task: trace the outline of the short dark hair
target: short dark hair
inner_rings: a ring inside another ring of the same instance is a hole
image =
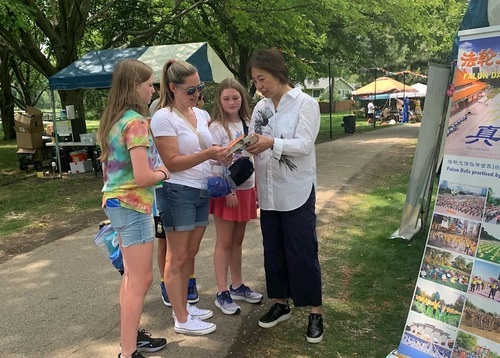
[[[285,84],[289,84],[289,71],[283,56],[281,52],[275,48],[269,48],[267,49],[262,49],[254,53],[251,57],[247,65],[247,74],[250,79],[251,77],[251,70],[255,67],[268,72],[278,79],[281,83]]]

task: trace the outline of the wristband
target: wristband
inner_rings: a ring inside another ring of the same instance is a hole
[[[167,173],[161,169],[155,169],[157,170],[153,170],[157,172],[162,172],[164,175],[164,180],[167,180],[168,178]]]

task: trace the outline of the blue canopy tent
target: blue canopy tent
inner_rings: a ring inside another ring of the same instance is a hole
[[[220,82],[226,78],[234,76],[207,42],[199,42],[191,43],[120,49],[108,49],[91,51],[70,65],[49,78],[49,87],[51,91],[51,96],[53,112],[53,116],[55,120],[55,108],[54,91],[61,90],[94,89],[105,89],[110,87],[114,68],[121,60],[129,58],[141,61],[149,65],[153,70],[155,82],[159,84],[163,67],[167,60],[172,59],[183,60],[193,64],[197,69],[202,82]],[[59,171],[61,175],[61,165],[59,151],[59,145],[57,133],[57,126],[53,125],[56,141],[55,147]]]
[[[110,87],[113,70],[117,63],[124,59],[130,58],[140,60],[153,68],[155,81],[159,82],[163,66],[166,61],[173,58],[186,61],[194,65],[198,70],[201,81],[217,83],[228,77],[234,77],[233,75],[208,43],[204,42],[192,43],[156,46],[119,49],[111,49],[91,51],[70,65],[49,78],[49,89],[55,90],[96,89]]]

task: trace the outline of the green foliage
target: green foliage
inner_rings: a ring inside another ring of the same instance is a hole
[[[381,0],[350,1],[344,0],[277,0],[270,2],[259,0],[204,0],[182,1],[151,0],[147,1],[83,0],[76,2],[48,2],[43,0],[25,1],[4,0],[0,5],[0,40],[9,46],[11,52],[20,62],[25,62],[42,75],[39,79],[27,75],[29,67],[16,66],[23,75],[16,79],[17,96],[21,102],[28,100],[35,104],[48,77],[91,50],[104,48],[154,45],[203,41],[209,42],[231,71],[245,85],[249,84],[245,71],[247,62],[254,49],[261,47],[277,47],[282,50],[290,70],[291,79],[294,83],[327,76],[328,63],[334,73],[361,83],[372,80],[373,74],[363,69],[374,67],[383,67],[391,71],[411,70],[425,73],[429,61],[446,62],[452,46],[452,40],[467,6],[468,0],[415,0],[411,1]],[[96,117],[102,108],[102,99],[89,93],[85,100],[85,109],[91,112],[91,117]],[[63,97],[62,102],[70,101],[77,103],[80,99]],[[31,77],[31,82],[21,83]],[[410,75],[406,82],[413,82]]]
[[[2,14],[0,17],[6,30],[11,32],[13,35],[20,36],[20,30],[26,31],[30,29],[31,24],[29,20],[33,15],[34,13],[33,9],[32,9],[21,2],[17,0],[2,0],[0,3],[0,14]]]

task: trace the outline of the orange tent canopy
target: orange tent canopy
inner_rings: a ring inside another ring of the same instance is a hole
[[[353,95],[358,96],[372,95],[376,93],[379,94],[394,93],[401,92],[414,93],[418,91],[413,88],[408,84],[404,84],[391,78],[387,77],[379,77],[374,81],[352,92]]]

